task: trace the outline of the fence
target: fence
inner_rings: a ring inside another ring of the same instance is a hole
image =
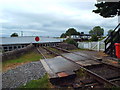
[[[104,51],[105,50],[105,46],[104,42],[100,41],[101,42],[78,42],[78,48],[85,49],[93,50],[98,51]]]

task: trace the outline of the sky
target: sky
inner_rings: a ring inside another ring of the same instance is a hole
[[[93,5],[98,2],[95,0],[1,0],[0,3],[0,23],[1,27],[0,28],[1,30],[0,35],[4,37],[8,37],[13,33],[15,32],[19,34],[19,36],[21,35],[21,31],[23,31],[23,35],[26,36],[45,36],[58,37],[63,33],[64,33],[70,28],[74,28],[79,32],[83,32],[87,34],[92,28],[96,26],[100,26],[105,29],[105,34],[106,34],[108,30],[113,29],[117,26],[118,22],[118,18],[117,16],[113,18],[104,18],[101,16],[92,12],[92,10],[96,9],[97,8]]]

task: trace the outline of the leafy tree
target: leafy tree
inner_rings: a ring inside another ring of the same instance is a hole
[[[61,38],[66,38],[66,34],[64,33],[62,33],[60,37]]]
[[[100,36],[104,35],[104,29],[99,26],[97,26],[92,29],[94,30],[90,30],[89,33],[90,35],[94,35],[102,37]]]
[[[92,35],[91,41],[98,41],[98,39],[97,35]]]
[[[94,5],[98,8],[95,10],[92,11],[106,18],[109,17],[113,17],[117,15],[120,15],[120,1],[118,2],[99,2],[96,4]]]
[[[12,35],[11,33],[11,37],[18,37],[18,34],[17,33],[13,33]]]
[[[71,28],[69,28],[66,32],[66,34],[70,36],[71,35],[77,35],[79,33],[75,30],[77,29]]]
[[[60,37],[63,38],[67,36],[76,35],[80,35],[80,32],[77,32],[77,30],[73,28],[69,28],[65,33],[62,33]]]
[[[77,35],[80,35],[82,33],[78,32],[77,31]]]
[[[66,43],[75,45],[76,46],[77,46],[77,42],[74,40],[69,38],[65,40]]]
[[[110,35],[113,30],[109,30],[108,33],[108,37]]]

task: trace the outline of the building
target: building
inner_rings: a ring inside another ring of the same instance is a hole
[[[72,35],[66,38],[71,38],[75,40],[76,41],[86,41],[90,39],[91,37],[91,35],[82,33],[79,35]]]
[[[0,45],[0,50],[3,51],[11,51],[17,49],[23,48],[27,46],[28,45],[32,44],[39,47],[40,46],[52,46],[56,45],[64,40],[62,40],[62,39],[50,37],[43,37],[41,36],[36,38],[36,36],[24,36],[20,37],[0,37],[1,40]]]

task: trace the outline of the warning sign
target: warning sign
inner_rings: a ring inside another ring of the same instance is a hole
[[[35,41],[38,41],[36,42],[40,41],[40,39],[37,35],[37,37],[35,37]]]

